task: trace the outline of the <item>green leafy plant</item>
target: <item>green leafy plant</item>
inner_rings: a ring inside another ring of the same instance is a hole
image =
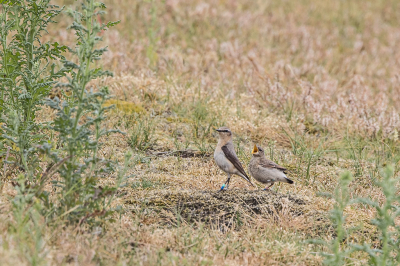
[[[39,163],[35,146],[45,139],[44,131],[47,127],[47,123],[39,123],[36,118],[38,111],[42,108],[44,101],[53,85],[67,72],[67,68],[57,68],[57,62],[65,59],[63,55],[67,48],[56,42],[41,42],[41,37],[46,31],[47,27],[62,10],[57,6],[49,4],[51,0],[37,1],[24,1],[10,0],[1,2],[0,27],[0,121],[2,125],[0,138],[2,154],[6,148],[9,154],[8,159],[5,163],[9,165],[8,170],[19,169],[24,173],[25,178],[32,182],[38,181],[43,171]]]
[[[349,189],[348,187],[353,178],[350,172],[346,172],[341,175],[339,179],[339,183],[333,194],[321,194],[324,196],[335,199],[335,203],[334,208],[331,212],[330,218],[333,224],[334,228],[334,233],[335,237],[331,241],[315,240],[309,241],[315,244],[321,244],[328,248],[329,252],[325,252],[321,253],[325,258],[324,263],[327,265],[344,265],[347,256],[352,251],[341,243],[346,239],[347,235],[347,230],[345,227],[345,220],[344,209],[350,204]]]
[[[60,85],[70,89],[71,95],[64,102],[57,98],[48,101],[48,105],[55,110],[57,116],[52,124],[52,128],[58,135],[58,149],[54,152],[49,145],[42,145],[42,151],[48,155],[52,161],[51,165],[55,166],[60,178],[53,181],[53,186],[61,188],[56,206],[53,207],[57,214],[66,213],[71,222],[94,221],[96,217],[110,215],[108,196],[112,194],[116,187],[99,187],[99,178],[114,170],[113,162],[98,157],[98,152],[101,146],[100,138],[116,131],[117,130],[107,130],[102,126],[107,110],[111,107],[104,107],[104,103],[109,97],[108,87],[93,88],[87,86],[90,81],[103,76],[111,76],[112,73],[95,67],[95,62],[100,59],[106,48],[98,48],[97,44],[101,41],[100,33],[117,23],[99,24],[95,17],[104,12],[99,9],[105,9],[105,5],[93,0],[86,0],[82,5],[82,12],[69,10],[68,14],[75,20],[70,28],[74,30],[77,37],[77,46],[70,50],[77,58],[77,63],[65,59],[64,63],[65,67],[71,70],[71,75],[67,77],[69,82]],[[120,180],[116,185],[120,185]]]
[[[374,201],[369,198],[356,198],[351,201],[348,186],[352,179],[350,173],[343,174],[340,179],[338,188],[335,190],[334,195],[326,194],[326,196],[335,198],[335,208],[331,212],[331,217],[335,230],[335,237],[330,241],[314,240],[310,241],[315,244],[322,244],[331,251],[328,253],[320,253],[327,258],[324,263],[328,265],[344,265],[353,252],[364,252],[368,255],[370,265],[399,265],[400,261],[400,248],[399,244],[400,226],[395,222],[400,215],[400,197],[398,194],[398,186],[400,178],[394,178],[394,170],[392,166],[387,166],[382,172],[382,178],[379,182],[375,180],[375,185],[382,189],[384,200],[383,202]],[[351,243],[345,241],[350,228],[346,229],[345,222],[344,209],[351,204],[361,204],[374,208],[376,211],[376,215],[370,222],[375,225],[379,236],[379,245],[373,247],[371,243],[366,242],[362,243]]]
[[[400,216],[400,206],[399,208],[400,198],[397,187],[400,180],[399,178],[394,178],[394,170],[392,166],[387,166],[382,173],[383,177],[381,181],[375,181],[377,186],[381,187],[385,198],[384,202],[380,204],[379,202],[366,198],[360,198],[354,201],[357,203],[364,203],[376,209],[376,217],[371,221],[377,228],[380,234],[380,249],[372,248],[369,243],[357,244],[353,246],[354,250],[366,252],[369,256],[371,265],[399,265],[400,261],[400,250],[399,241],[400,226],[395,224],[395,220]]]

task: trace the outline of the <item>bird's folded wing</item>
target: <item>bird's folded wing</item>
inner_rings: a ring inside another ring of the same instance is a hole
[[[275,168],[285,173],[288,170],[282,166],[279,165],[275,163],[274,162],[267,159],[260,161],[260,166],[267,168]]]
[[[237,170],[247,178],[250,183],[250,178],[248,177],[241,164],[235,153],[231,151],[230,150],[227,146],[228,145],[225,145],[221,147],[221,148],[224,153],[226,158],[235,166]]]

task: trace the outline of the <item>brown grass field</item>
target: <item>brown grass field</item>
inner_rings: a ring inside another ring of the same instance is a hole
[[[347,1],[302,0],[298,1],[244,0],[225,1],[177,0],[155,1],[106,0],[107,14],[98,18],[105,21],[122,20],[118,26],[103,33],[104,43],[109,49],[100,64],[113,72],[115,77],[98,80],[91,85],[107,84],[114,97],[108,104],[115,104],[116,108],[108,114],[106,126],[124,131],[127,135],[115,134],[105,138],[100,152],[103,157],[122,162],[127,151],[133,152],[128,171],[127,185],[118,191],[114,205],[123,209],[115,218],[97,231],[59,225],[40,227],[41,240],[39,244],[34,235],[21,243],[8,234],[7,221],[12,220],[10,198],[15,194],[14,186],[7,184],[0,199],[0,258],[2,265],[31,265],[30,254],[39,249],[40,265],[321,265],[323,246],[308,244],[306,240],[314,238],[329,240],[334,236],[329,214],[334,202],[318,194],[334,192],[340,174],[348,169],[355,177],[350,185],[351,197],[368,197],[379,202],[383,200],[381,189],[372,183],[385,165],[393,164],[397,175],[400,156],[399,141],[400,115],[400,2],[395,0]],[[246,170],[254,142],[264,147],[269,158],[289,169],[289,177],[295,181],[294,185],[278,184],[270,191],[253,188],[235,176],[228,192],[216,193],[227,176],[214,164],[213,151],[218,139],[214,129],[224,124],[233,131],[236,151]],[[354,205],[346,209],[346,227],[358,227],[347,238],[346,243],[377,243],[376,228],[369,222],[375,213],[371,207]],[[43,38],[70,45],[74,43],[73,34],[65,29],[71,21],[62,16]],[[368,257],[359,251],[347,260],[348,265],[366,265]],[[46,109],[40,114],[43,121],[49,120],[53,114]],[[59,5],[78,5],[72,0],[56,0]],[[109,176],[101,182],[113,183],[116,176]]]

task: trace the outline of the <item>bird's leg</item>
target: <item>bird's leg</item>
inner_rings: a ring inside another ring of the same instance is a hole
[[[228,189],[229,184],[231,176],[232,175],[228,174],[228,179],[226,181],[221,187],[220,191],[223,191],[224,189]]]
[[[264,189],[264,190],[268,190],[270,188],[275,184],[273,182],[272,184]]]
[[[226,182],[226,188],[227,190],[230,182],[230,180],[231,176],[230,174]]]

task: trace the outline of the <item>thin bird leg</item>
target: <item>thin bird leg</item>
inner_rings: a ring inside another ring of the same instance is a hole
[[[231,176],[232,175],[228,174],[228,179],[226,181],[221,187],[220,191],[223,191],[224,189],[228,189],[229,184]]]
[[[272,184],[264,189],[264,190],[268,190],[270,188],[275,184],[273,182]]]
[[[227,190],[230,182],[231,175],[229,175],[229,176],[226,183],[226,188]]]

